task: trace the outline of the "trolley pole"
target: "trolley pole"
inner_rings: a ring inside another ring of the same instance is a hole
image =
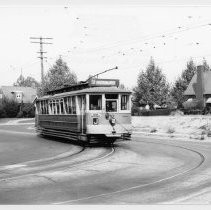
[[[90,77],[86,80],[86,82],[91,79],[95,77],[99,78],[98,77],[98,76],[107,72],[110,71],[117,69],[118,69],[118,66],[115,67],[110,69],[108,69],[104,71],[94,75]]]
[[[31,43],[36,43],[40,44],[40,51],[36,53],[38,53],[41,55],[37,58],[39,58],[41,62],[41,81],[42,95],[44,91],[44,62],[43,64],[44,58],[48,58],[46,57],[44,57],[44,53],[48,53],[46,52],[44,52],[43,49],[43,44],[54,44],[49,42],[44,42],[44,40],[51,40],[54,38],[46,37],[30,37],[30,39],[40,40],[38,41],[31,41]]]

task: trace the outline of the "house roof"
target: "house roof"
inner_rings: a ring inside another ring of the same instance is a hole
[[[123,89],[122,89],[115,87],[93,87],[91,88],[87,88],[80,90],[68,92],[56,94],[52,96],[46,95],[48,96],[44,96],[41,98],[39,99],[47,99],[53,97],[58,98],[63,96],[72,95],[77,95],[89,93],[121,93],[130,94],[131,92],[131,91]]]
[[[207,72],[203,72],[204,82],[204,94],[211,94],[211,71],[205,71]],[[195,95],[194,89],[193,88],[193,84],[196,83],[197,79],[197,72],[193,77],[186,90],[184,93],[184,95],[188,96],[189,95]]]
[[[36,97],[37,93],[36,89],[35,89],[31,87],[27,87],[11,86],[2,86],[0,87],[0,91],[5,97],[10,98],[14,97],[13,96],[13,93],[16,92],[22,92],[23,94],[23,103],[31,103],[34,99]]]

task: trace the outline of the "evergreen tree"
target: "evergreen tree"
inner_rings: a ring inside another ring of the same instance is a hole
[[[178,108],[181,108],[183,103],[186,99],[186,98],[183,94],[184,92],[187,88],[193,76],[196,72],[196,66],[191,58],[187,63],[187,67],[186,68],[182,73],[180,77],[178,77],[173,86],[171,90],[171,94],[175,103],[176,101],[176,105],[177,103]]]
[[[53,66],[53,67],[49,69],[49,70],[45,76],[44,81],[44,94],[46,94],[46,92],[64,87],[66,85],[76,84],[77,82],[77,77],[75,73],[70,71],[69,67],[67,66],[66,62],[63,61],[62,58],[59,58]]]
[[[201,64],[205,67],[204,68],[205,73],[206,71],[210,71],[211,70],[210,67],[207,62],[205,58],[203,58],[203,64]]]
[[[25,79],[22,74],[18,77],[17,81],[12,85],[15,86],[24,86],[24,83]]]
[[[148,104],[152,107],[156,104],[161,106],[162,105],[166,104],[168,96],[169,96],[169,84],[167,83],[165,75],[163,74],[161,69],[157,66],[155,64],[154,60],[151,58],[149,65],[147,66],[146,71],[141,71],[138,77],[137,86],[134,88],[133,101],[136,106],[139,106],[143,104],[145,105]]]

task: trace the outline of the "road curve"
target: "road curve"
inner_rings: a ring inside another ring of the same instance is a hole
[[[27,130],[27,125],[10,126],[1,128],[0,133],[1,137],[0,142],[0,204],[111,204],[134,204],[181,203],[187,199],[191,204],[191,198],[196,196],[198,192],[204,192],[210,188],[210,180],[209,175],[211,171],[210,163],[211,159],[210,151],[211,147],[210,143],[166,140],[141,137],[133,137],[131,141],[120,142],[116,143],[114,148],[93,147],[84,149],[79,146],[63,142],[53,141],[50,139],[42,139],[36,136],[33,130]],[[31,133],[25,136],[24,132]],[[21,126],[21,133],[13,133],[20,131]]]

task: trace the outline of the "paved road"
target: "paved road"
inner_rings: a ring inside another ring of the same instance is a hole
[[[155,204],[202,203],[204,204],[211,203],[210,195],[211,187],[211,181],[210,177],[211,171],[211,143],[166,140],[140,137],[139,136],[133,137],[132,141],[120,142],[116,143],[114,147],[100,147],[84,148],[79,145],[75,145],[53,139],[45,139],[37,137],[33,129],[33,125],[29,122],[24,124],[14,124],[0,125],[0,204]]]

